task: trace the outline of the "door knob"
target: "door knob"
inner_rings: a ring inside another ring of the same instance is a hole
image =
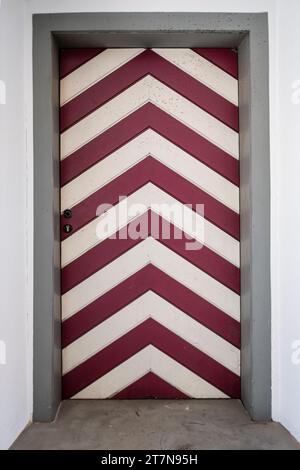
[[[72,217],[72,210],[70,209],[65,209],[63,213],[65,219],[66,218],[68,219]]]

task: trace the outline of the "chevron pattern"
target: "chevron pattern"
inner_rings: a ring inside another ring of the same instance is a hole
[[[236,398],[240,396],[239,155],[237,53],[228,49],[133,49],[71,49],[62,51],[60,65],[61,189],[61,274],[63,398],[89,399],[168,398]],[[125,205],[144,204],[139,214],[129,213],[108,230],[106,220],[116,212],[121,213]],[[195,230],[193,224],[174,219],[159,207],[180,206],[187,219],[199,223],[203,230]],[[187,250],[187,240],[198,244],[201,249]],[[105,214],[96,211],[100,204],[108,204]],[[166,224],[169,228],[169,238],[162,235]],[[71,233],[63,230],[67,223],[72,225]],[[72,216],[67,219],[64,212],[71,208]],[[204,204],[204,214],[198,211],[198,204]],[[133,229],[139,236],[132,237]]]

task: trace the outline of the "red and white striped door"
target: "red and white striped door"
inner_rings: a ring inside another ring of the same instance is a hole
[[[63,398],[224,398],[240,396],[240,350],[239,185],[238,87],[236,52],[228,49],[79,49],[61,51],[61,238]],[[166,208],[175,207],[194,220],[189,224],[184,222],[189,218],[172,218]],[[165,225],[170,229],[166,236]]]

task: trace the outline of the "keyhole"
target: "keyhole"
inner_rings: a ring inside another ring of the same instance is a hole
[[[70,233],[73,229],[72,225],[70,224],[65,224],[63,228],[65,233]]]

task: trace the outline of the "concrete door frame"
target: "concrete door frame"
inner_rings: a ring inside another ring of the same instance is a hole
[[[225,47],[238,48],[239,57],[240,149],[240,171],[241,177],[240,196],[241,218],[241,318],[242,346],[241,361],[242,401],[254,420],[271,420],[271,313],[270,290],[270,229],[269,114],[268,20],[267,13],[85,13],[81,14],[41,14],[33,16],[34,154],[34,398],[33,421],[50,421],[54,418],[61,400],[60,287],[60,237],[59,154],[59,74],[58,66],[59,48],[66,47]]]

